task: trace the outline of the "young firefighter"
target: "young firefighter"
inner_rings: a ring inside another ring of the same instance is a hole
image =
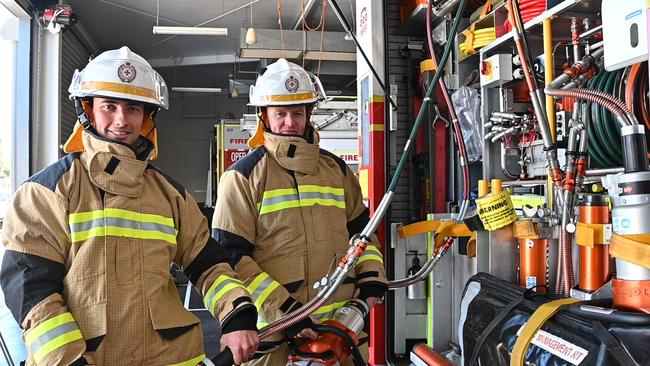
[[[317,99],[320,81],[301,67],[280,58],[260,75],[250,93],[250,104],[257,107],[259,115],[257,130],[248,145],[256,149],[225,172],[220,180],[218,196],[213,221],[213,235],[221,245],[229,251],[240,279],[244,281],[259,312],[258,327],[266,325],[307,302],[317,294],[312,285],[329,272],[335,258],[346,252],[350,238],[361,231],[369,220],[369,210],[363,205],[360,186],[354,174],[341,159],[327,151],[319,148],[319,136],[309,121],[311,111]],[[316,334],[309,326],[313,320],[323,321],[357,294],[371,309],[387,289],[382,255],[375,244],[369,245],[348,278],[327,303],[308,318],[287,330],[286,337],[315,338]],[[287,362],[288,344],[282,341],[285,335],[279,335],[262,343],[256,359],[250,365],[283,365]]]
[[[5,218],[2,241],[6,249],[0,279],[8,307],[23,328],[28,352],[27,365],[196,365],[204,359],[202,332],[198,319],[183,308],[170,273],[170,262],[177,262],[204,297],[206,306],[221,322],[224,333],[237,335],[227,346],[231,348],[238,363],[246,361],[257,346],[256,311],[245,288],[231,268],[227,254],[211,238],[207,222],[190,193],[148,162],[158,156],[157,135],[153,117],[159,109],[169,107],[166,83],[142,57],[123,47],[103,53],[88,63],[84,70],[75,73],[69,91],[77,109],[78,121],[64,148],[68,155],[33,176],[18,189]]]

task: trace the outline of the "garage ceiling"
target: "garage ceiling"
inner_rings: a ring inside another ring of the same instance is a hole
[[[284,30],[303,29],[302,14],[309,27],[315,28],[320,24],[325,0],[140,0],[136,1],[122,0],[66,0],[78,16],[81,23],[101,51],[126,45],[144,57],[167,78],[170,85],[224,87],[235,70],[242,71],[236,74],[237,80],[254,79],[255,75],[245,71],[254,71],[260,68],[259,60],[242,59],[234,63],[234,55],[239,53],[241,29],[251,25],[251,5],[253,25],[256,29],[280,29],[279,19]],[[351,82],[354,89],[354,62],[327,62],[328,66],[321,64],[321,73],[326,89],[340,89]],[[155,24],[163,26],[195,26],[228,28],[228,36],[154,35],[152,29]],[[329,3],[325,4],[325,31],[344,32]],[[356,0],[336,0],[350,23],[354,24],[353,10]],[[316,69],[317,62],[306,62],[306,68]],[[344,78],[331,78],[326,75],[348,75]],[[299,63],[303,60],[292,60]]]

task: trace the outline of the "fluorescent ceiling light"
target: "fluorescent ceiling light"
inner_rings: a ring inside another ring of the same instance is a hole
[[[202,93],[221,93],[222,89],[220,88],[195,87],[173,87],[171,88],[172,92],[183,92]]]
[[[282,58],[291,59],[295,59],[299,58],[303,51],[297,50],[280,50],[266,49],[244,48],[241,49],[240,57],[245,58],[266,58],[273,59]]]
[[[187,35],[204,35],[227,36],[228,34],[228,28],[195,27],[186,27],[164,26],[153,26],[153,34],[164,34]]]
[[[303,57],[307,60],[318,60],[341,61],[356,61],[356,53],[350,52],[321,51],[307,51]]]

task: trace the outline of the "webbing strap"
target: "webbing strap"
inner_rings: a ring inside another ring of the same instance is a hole
[[[397,231],[398,236],[403,239],[409,237],[429,232],[433,232],[437,230],[440,225],[440,220],[427,220],[414,223],[408,225],[400,226]]]
[[[613,233],[610,243],[610,256],[624,260],[650,269],[650,235],[648,234],[626,235],[624,236]]]
[[[530,317],[526,323],[522,328],[513,348],[511,355],[510,366],[523,366],[526,352],[534,336],[541,328],[546,321],[556,314],[560,307],[581,301],[574,298],[564,298],[557,300],[551,301],[540,306]]]
[[[485,341],[490,335],[495,328],[507,317],[512,310],[524,300],[524,297],[522,296],[509,303],[503,310],[503,311],[496,316],[484,330],[479,338],[476,343],[470,359],[469,366],[474,366],[478,360],[479,353],[483,346]],[[461,342],[464,340],[460,340]]]
[[[440,247],[445,239],[445,238],[450,237],[469,237],[476,234],[475,232],[471,232],[465,224],[457,223],[452,222],[454,221],[443,221],[435,232],[434,249]]]
[[[636,366],[637,364],[630,355],[627,351],[620,343],[601,323],[597,321],[592,321],[592,327],[598,339],[605,345],[607,350],[616,360],[621,366]]]
[[[577,222],[576,225],[575,242],[579,245],[593,248],[595,244],[607,244],[607,239],[606,235],[608,226],[610,229],[612,225],[604,224],[592,224]]]

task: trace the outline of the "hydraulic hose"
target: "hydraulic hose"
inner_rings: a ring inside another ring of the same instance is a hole
[[[626,115],[626,111],[621,109],[617,104],[617,103],[611,100],[613,97],[607,97],[603,95],[604,93],[586,89],[579,88],[570,90],[556,89],[552,89],[547,87],[544,92],[547,94],[555,97],[572,98],[586,100],[603,106],[613,114],[621,127],[636,124],[629,120]],[[619,102],[623,103],[620,99]]]
[[[425,279],[433,269],[438,262],[446,253],[452,244],[454,239],[451,237],[447,237],[443,243],[425,263],[418,272],[408,278],[391,281],[389,281],[388,286],[390,290],[393,290],[405,287],[418,282]]]
[[[537,79],[530,65],[530,59],[524,45],[524,39],[525,35],[522,24],[517,21],[519,12],[519,8],[517,4],[514,0],[508,0],[508,18],[514,29],[514,39],[518,54],[520,58],[522,67],[537,120],[549,164],[551,178],[555,187],[561,186],[562,178],[562,172],[557,154],[557,149],[543,105],[542,98],[542,93],[537,84]]]
[[[463,176],[463,199],[457,221],[462,221],[466,213],[467,207],[469,207],[470,193],[470,181],[467,153],[463,135],[459,123],[457,115],[443,77],[438,80],[442,95],[448,108],[455,134],[459,150],[461,168]],[[427,4],[426,21],[427,39],[430,57],[434,65],[434,68],[438,69],[438,61],[433,46],[433,40],[431,32],[431,19],[432,5],[430,0]]]

